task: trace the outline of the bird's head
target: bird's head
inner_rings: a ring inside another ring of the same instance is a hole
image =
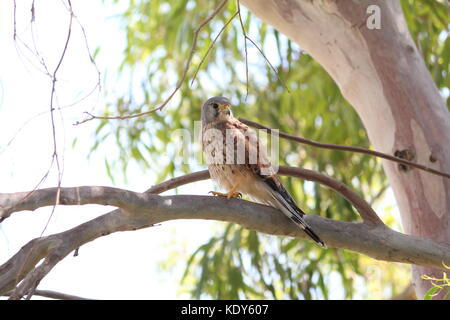
[[[231,104],[228,98],[222,97],[212,97],[205,102],[202,107],[202,123],[207,124],[216,121],[225,121],[232,117],[232,113],[230,109]]]

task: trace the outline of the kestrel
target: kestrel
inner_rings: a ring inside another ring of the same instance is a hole
[[[266,155],[265,150],[255,132],[246,125],[234,118],[230,109],[231,105],[229,100],[224,97],[214,97],[207,100],[202,107],[202,147],[211,177],[222,188],[228,191],[227,193],[211,192],[215,195],[229,197],[238,197],[242,194],[246,194],[256,201],[279,209],[305,232],[312,239],[321,246],[325,247],[324,243],[319,237],[303,219],[304,213],[296,204],[292,197],[282,184]]]

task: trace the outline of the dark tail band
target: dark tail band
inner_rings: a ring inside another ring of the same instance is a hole
[[[320,238],[306,223],[304,220],[293,215],[292,217],[291,215],[291,220],[301,227],[306,234],[317,243],[321,246],[325,248],[326,248],[326,245],[325,244]]]
[[[321,246],[325,248],[326,248],[326,246],[325,244],[313,230],[308,226],[306,226],[304,230],[306,234],[310,237],[317,243]]]

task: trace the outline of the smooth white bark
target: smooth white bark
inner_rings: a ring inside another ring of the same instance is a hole
[[[367,1],[317,0],[241,0],[243,4],[253,13],[297,43],[323,66],[337,83],[343,95],[352,105],[360,116],[367,130],[370,141],[377,151],[398,155],[445,172],[450,172],[450,115],[410,35],[398,0]],[[383,160],[383,166],[393,189],[401,214],[403,227],[407,233],[431,239],[450,245],[450,180],[424,172],[399,166]],[[436,269],[413,266],[413,280],[418,298],[422,297],[431,284],[420,279],[422,274],[441,276],[442,272]],[[380,19],[380,29],[373,28],[373,11],[366,9],[375,4],[379,7]]]

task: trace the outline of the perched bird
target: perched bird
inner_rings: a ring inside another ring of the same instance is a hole
[[[304,213],[296,204],[291,196],[282,184],[266,155],[265,150],[255,132],[246,125],[234,118],[230,109],[231,105],[229,100],[224,97],[214,97],[207,100],[202,107],[201,113],[202,123],[202,147],[211,177],[218,183],[220,187],[228,191],[227,193],[211,192],[215,195],[229,197],[239,197],[243,194],[250,196],[253,200],[279,209],[296,224],[310,237],[321,246],[325,247],[324,243],[319,237],[303,219]]]

